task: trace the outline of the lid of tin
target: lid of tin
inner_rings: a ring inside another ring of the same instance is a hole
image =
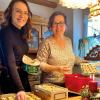
[[[35,66],[39,66],[40,64],[39,60],[30,58],[29,56],[24,55],[22,59],[23,63],[29,65]]]

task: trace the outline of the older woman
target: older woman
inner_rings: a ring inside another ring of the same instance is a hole
[[[73,52],[72,48],[72,44],[70,38],[66,37],[65,34],[67,28],[66,17],[62,12],[57,12],[59,11],[55,12],[51,15],[51,16],[49,20],[48,26],[49,28],[53,33],[53,35],[43,41],[40,46],[37,54],[37,59],[41,62],[40,67],[43,72],[43,82],[50,82],[55,84],[62,85],[64,84],[64,73],[72,73],[72,69],[75,62],[75,58],[76,59]]]
[[[3,22],[1,26],[0,37],[0,41],[2,49],[2,65],[5,66],[4,69],[5,67],[4,71],[2,71],[0,79],[1,78],[0,82],[1,84],[1,91],[4,93],[8,93],[17,92],[17,96],[16,99],[21,100],[26,100],[26,96],[24,91],[30,91],[30,88],[27,77],[27,73],[23,71],[22,66],[22,59],[23,55],[28,53],[28,47],[27,40],[30,35],[31,26],[30,21],[31,15],[32,15],[30,11],[29,7],[26,1],[24,0],[12,0],[9,5],[7,9],[5,10],[4,15],[5,19],[4,24]]]

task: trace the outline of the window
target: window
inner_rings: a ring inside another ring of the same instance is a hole
[[[88,19],[88,31],[87,36],[92,36],[96,35],[96,36],[100,35],[100,15],[98,16],[93,16],[92,18]]]

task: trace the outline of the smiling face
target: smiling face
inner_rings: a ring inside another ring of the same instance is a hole
[[[25,4],[22,2],[16,2],[13,7],[12,14],[12,24],[16,27],[20,29],[27,23],[28,17],[28,9],[26,5],[27,4]]]
[[[53,32],[53,33],[59,35],[57,34],[62,35],[63,35],[65,31],[66,27],[65,21],[63,16],[61,15],[57,15],[56,17],[55,15],[54,21],[51,28]]]

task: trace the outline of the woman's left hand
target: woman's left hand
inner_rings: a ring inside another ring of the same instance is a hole
[[[27,100],[26,97],[26,93],[23,91],[19,91],[16,95],[15,100]]]

